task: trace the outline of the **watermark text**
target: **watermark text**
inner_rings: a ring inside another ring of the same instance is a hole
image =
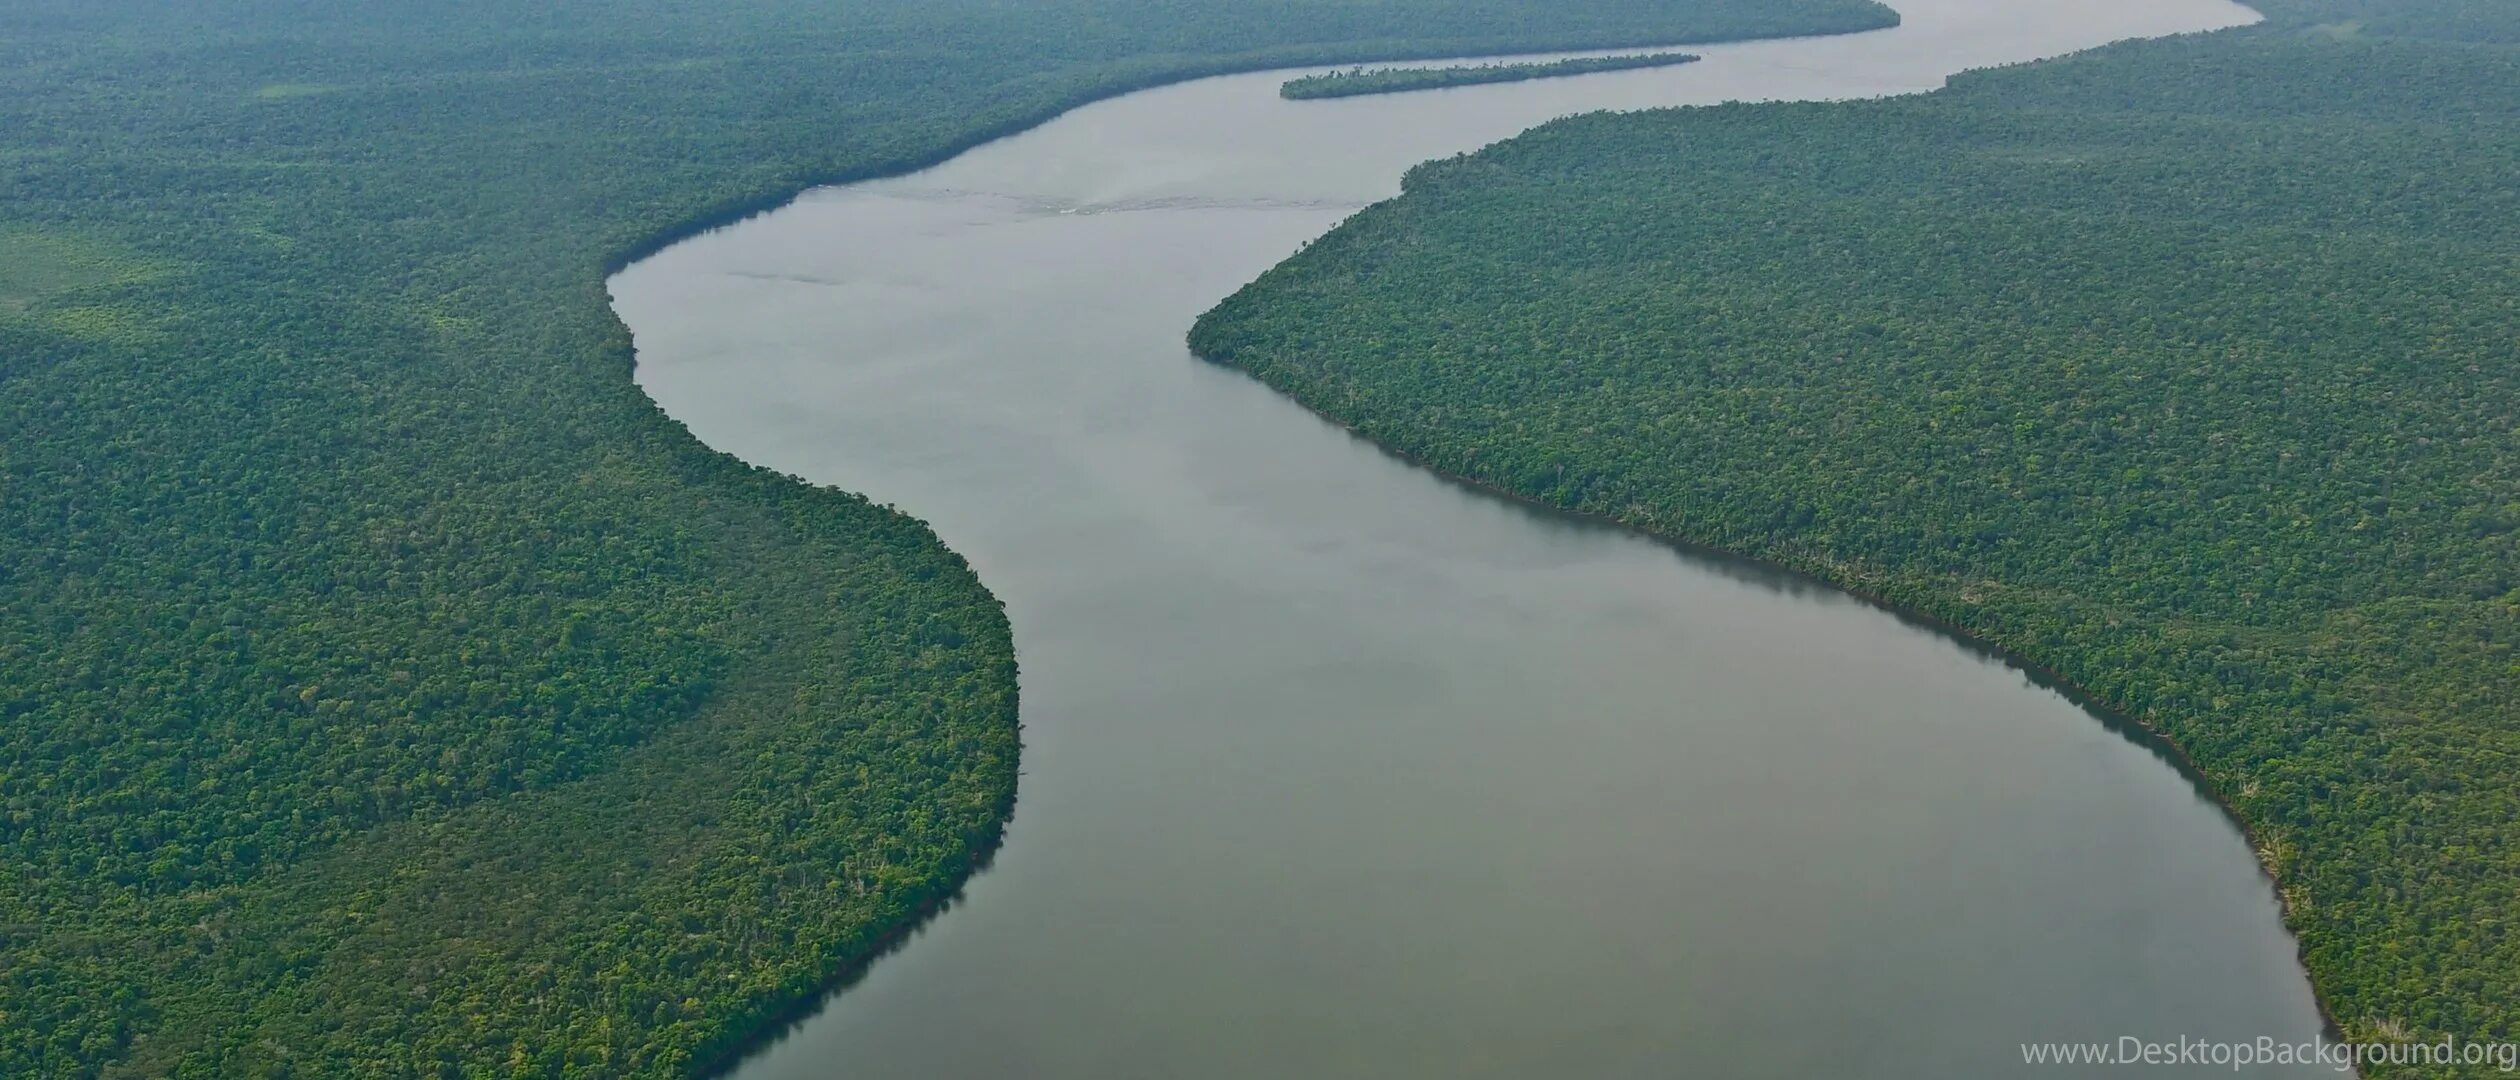
[[[2254,1068],[2317,1067],[2350,1074],[2372,1066],[2490,1069],[2506,1073],[2520,1073],[2520,1043],[2489,1043],[2446,1038],[2431,1042],[2397,1041],[2353,1042],[2293,1041],[2264,1036],[2248,1041],[2181,1038],[2165,1041],[2126,1035],[2107,1042],[2020,1043],[2023,1063],[2033,1065],[2222,1067],[2237,1072]]]

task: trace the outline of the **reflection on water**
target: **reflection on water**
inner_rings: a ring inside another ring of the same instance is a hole
[[[2240,836],[2163,760],[1991,659],[1831,591],[1736,561],[1702,558],[1492,499],[1407,467],[1234,374],[1194,362],[1180,343],[1195,315],[1362,204],[1394,192],[1402,170],[1576,109],[1921,91],[1956,69],[2248,19],[2222,0],[1914,0],[1900,29],[1850,37],[1703,47],[1697,65],[1387,97],[1283,102],[1277,73],[1207,80],[1106,101],[916,176],[814,192],[779,212],[675,246],[615,279],[618,308],[639,337],[641,384],[707,442],[750,460],[869,494],[929,519],[1009,604],[1023,665],[1027,746],[1021,803],[1004,848],[956,908],[738,1073],[750,1080],[831,1076],[1955,1076],[2021,1071],[2020,1042],[2052,1039],[2313,1037],[2319,1022],[2265,883]]]

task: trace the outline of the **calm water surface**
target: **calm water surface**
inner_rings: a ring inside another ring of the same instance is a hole
[[[2222,0],[1906,0],[1902,29],[1853,37],[1708,47],[1687,67],[1389,97],[1291,103],[1274,97],[1283,73],[1206,80],[1107,101],[911,177],[810,193],[782,211],[678,245],[615,279],[618,309],[638,335],[641,384],[704,440],[743,458],[872,495],[930,520],[1009,604],[1021,656],[1027,746],[1020,807],[1002,853],[960,905],[738,1073],[747,1080],[825,1077],[1973,1076],[2024,1073],[2018,1043],[2046,1039],[2315,1037],[2318,1017],[2269,892],[2240,836],[2166,763],[2015,672],[1841,596],[1506,505],[1397,464],[1234,373],[1195,362],[1181,343],[1196,314],[1365,203],[1394,193],[1402,170],[1578,109],[1925,91],[1955,70],[2250,19]]]

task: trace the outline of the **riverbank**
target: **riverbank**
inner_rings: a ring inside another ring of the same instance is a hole
[[[1477,493],[1543,513],[1644,538],[1695,558],[1712,562],[1735,562],[1757,571],[1779,574],[1854,598],[1919,629],[1930,632],[2027,676],[2037,686],[2063,695],[2117,733],[2141,745],[2177,768],[2197,794],[2211,802],[2248,842],[2274,899],[2290,922],[2292,904],[2282,891],[2282,879],[2256,829],[2190,754],[2171,735],[2062,673],[2003,643],[1987,630],[1938,613],[1916,600],[1895,597],[1880,586],[1883,575],[1789,557],[1764,555],[1600,512],[1576,508],[1453,469],[1380,440],[1292,392],[1280,390],[1311,415],[1400,462]],[[2325,1038],[2340,1041],[2347,1038],[2347,1030],[2312,984]],[[1239,371],[1232,362],[1201,354],[1200,360]],[[2295,958],[2307,966],[2307,956],[2296,943]]]
[[[2510,547],[2488,476],[2505,475],[2500,332],[2470,314],[2509,307],[2498,189],[2515,59],[2489,21],[2461,5],[2398,6],[2340,25],[2337,5],[2277,4],[2268,25],[1972,75],[1927,98],[1833,106],[1755,106],[1568,120],[1414,175],[1409,194],[1360,215],[1202,320],[1195,346],[1408,456],[1545,503],[1788,564],[1981,637],[2169,741],[2245,830],[2275,886],[2330,1024],[2359,1041],[2403,1029],[2419,1040],[2508,1036],[2508,942],[2442,927],[2487,925],[2510,892],[2507,754]],[[2280,197],[2249,178],[2286,176]]]

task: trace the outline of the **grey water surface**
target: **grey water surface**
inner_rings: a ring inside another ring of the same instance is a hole
[[[676,245],[615,278],[616,307],[637,335],[640,384],[702,439],[741,458],[868,494],[930,521],[1008,604],[1019,649],[1027,742],[1019,806],[1001,854],[954,908],[738,1071],[738,1077],[1952,1077],[2075,1072],[2023,1065],[2024,1041],[2317,1038],[2319,1018],[2271,894],[2239,832],[2161,757],[2009,668],[1839,594],[1499,502],[1398,463],[1181,344],[1195,315],[1367,202],[1394,194],[1404,169],[1578,110],[1927,91],[1958,70],[2253,19],[2225,0],[1902,0],[1903,27],[1865,35],[1700,47],[1697,65],[1384,97],[1282,102],[1276,73],[1204,80],[1111,99],[909,177],[815,191],[780,211]]]

